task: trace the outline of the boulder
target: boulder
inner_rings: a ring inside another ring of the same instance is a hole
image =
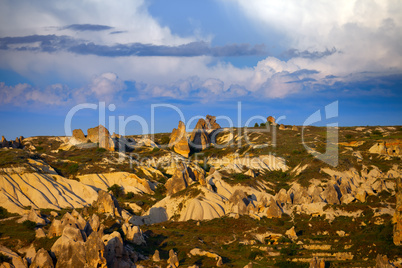
[[[178,127],[178,129],[173,129],[172,133],[170,137],[169,148],[173,148],[175,152],[185,157],[189,157],[190,149],[187,138],[186,131],[184,123],[180,120]]]
[[[43,219],[39,212],[35,210],[32,207],[29,213],[27,219],[33,222],[34,222],[39,225],[45,225],[46,223],[45,219]]]
[[[88,129],[88,134],[87,138],[92,142],[95,143],[99,143],[99,148],[104,148],[110,151],[114,151],[115,149],[115,145],[113,140],[110,135],[109,131],[104,127],[104,126],[100,125],[96,127]]]
[[[317,257],[313,257],[311,261],[310,262],[310,266],[308,267],[313,268],[325,268],[325,263],[324,259],[321,259]]]
[[[396,207],[394,216],[393,221],[394,225],[393,234],[393,240],[394,244],[398,246],[402,246],[402,179],[400,178],[396,179],[398,191],[396,194]]]
[[[111,194],[101,189],[98,193],[98,199],[93,203],[93,207],[97,208],[98,213],[105,213],[111,215],[112,217],[116,217],[117,216],[121,217],[121,209],[115,197]]]
[[[35,230],[35,237],[37,238],[41,238],[46,237],[46,235],[43,229],[41,228],[39,228]]]
[[[119,232],[114,231],[112,234],[104,235],[102,238],[105,248],[107,264],[107,267],[135,267],[133,262],[130,258],[130,253],[124,248],[123,241]]]
[[[78,228],[69,226],[63,229],[63,234],[55,243],[52,247],[51,250],[57,258],[56,268],[61,267],[84,267],[86,261],[85,258],[85,248],[84,239],[82,236],[81,232]]]
[[[280,130],[284,130],[287,128],[283,125],[285,124],[280,124],[279,129]]]
[[[9,143],[3,135],[2,138],[0,145],[1,145],[1,148],[8,148],[9,147]]]
[[[134,243],[135,244],[139,245],[144,244],[146,243],[141,230],[138,226],[133,226],[127,222],[122,225],[122,230],[127,240]]]
[[[53,260],[52,259],[49,254],[45,249],[41,248],[36,254],[32,261],[31,265],[28,267],[33,268],[54,268]]]
[[[169,252],[169,258],[167,262],[168,263],[168,267],[174,268],[179,267],[179,261],[177,255],[172,248]]]
[[[283,212],[280,206],[273,198],[271,198],[269,204],[266,215],[268,219],[269,218],[279,218],[281,217]]]
[[[248,207],[249,202],[246,195],[243,190],[237,189],[231,196],[228,201],[229,201],[225,210],[228,212],[232,212],[240,215],[247,214],[248,212],[247,205]]]
[[[336,189],[334,184],[328,183],[326,190],[323,192],[321,196],[323,200],[324,200],[329,204],[340,204],[340,199],[339,201],[338,193]]]
[[[285,235],[289,236],[287,237],[293,240],[297,240],[298,236],[297,236],[295,231],[294,226],[293,227],[285,232]]]
[[[158,250],[155,250],[154,254],[153,254],[152,259],[154,262],[158,262],[162,259],[160,259],[160,255]]]
[[[51,238],[57,236],[61,236],[66,226],[67,227],[68,226],[77,228],[83,231],[86,225],[86,222],[78,212],[74,210],[71,214],[67,212],[62,218],[61,220],[57,220],[57,219],[53,220],[48,232],[48,237]]]
[[[102,268],[106,268],[107,266],[107,261],[105,257],[104,258],[105,252],[105,246],[98,232],[92,232],[85,243],[85,250],[86,266],[84,267]]]
[[[294,125],[292,127],[292,131],[298,131],[298,127]]]
[[[267,122],[271,124],[271,125],[275,125],[276,123],[275,122],[275,118],[271,116],[267,117]]]
[[[86,142],[87,140],[87,139],[84,134],[82,130],[80,129],[74,129],[72,133],[74,138],[78,141],[82,142]]]

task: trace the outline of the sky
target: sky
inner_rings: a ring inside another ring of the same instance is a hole
[[[71,119],[71,128],[87,129],[98,125],[103,114],[107,128],[123,134],[137,134],[155,132],[171,132],[181,119],[191,129],[199,118],[208,114],[215,115],[222,126],[244,126],[263,122],[270,114],[286,125],[301,125],[319,109],[323,118],[316,125],[326,126],[325,106],[337,102],[338,116],[329,120],[343,126],[402,125],[402,6],[398,0],[280,1],[254,0],[178,0],[66,1],[56,0],[30,1],[1,0],[0,5],[0,134],[11,140],[18,136],[66,135],[65,123],[68,114],[76,110]],[[76,109],[87,105],[96,105],[92,108]]]

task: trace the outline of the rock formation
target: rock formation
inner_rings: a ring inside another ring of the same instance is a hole
[[[45,249],[41,248],[36,254],[32,261],[31,265],[28,267],[35,268],[54,268],[53,260],[52,259],[49,254]]]
[[[216,118],[215,116],[207,115],[205,120],[207,129],[211,130],[215,129],[219,129],[222,127],[217,123],[216,122]]]
[[[398,246],[402,246],[402,179],[398,177],[397,181],[397,185],[398,191],[396,195],[396,207],[393,222],[394,220],[394,225],[393,238],[394,244]]]
[[[292,131],[298,131],[298,127],[294,125],[292,127]]]
[[[107,192],[102,190],[101,189],[98,193],[98,198],[93,204],[93,206],[97,208],[98,213],[105,213],[111,215],[112,217],[121,216],[121,209],[115,197]]]
[[[92,142],[95,143],[99,143],[99,148],[104,148],[108,150],[113,151],[115,150],[115,145],[113,140],[110,135],[109,131],[104,127],[104,126],[100,125],[96,127],[88,129],[88,134],[87,138]]]
[[[280,124],[279,129],[280,130],[284,130],[287,128],[283,125],[285,124]]]
[[[207,132],[208,127],[206,122],[205,120],[201,118],[197,123],[190,137],[190,146],[196,150],[198,151],[206,149],[209,146],[210,142],[209,134]]]
[[[133,226],[127,222],[122,225],[122,230],[127,240],[135,244],[139,245],[144,244],[146,243],[141,230],[138,226]]]
[[[169,148],[173,148],[175,152],[185,157],[189,157],[190,150],[187,138],[186,131],[184,123],[180,120],[178,127],[178,129],[173,129],[173,130],[170,137]]]
[[[22,142],[24,138],[23,136],[18,137],[13,141],[14,140],[8,141],[3,135],[2,138],[0,142],[0,148],[11,148],[15,149],[18,148],[23,148],[22,143]]]
[[[308,267],[313,268],[325,268],[325,261],[322,259],[317,258],[319,257],[313,257],[311,261],[310,262],[310,266]]]
[[[72,133],[74,138],[78,141],[82,142],[86,142],[87,140],[87,139],[84,134],[82,130],[80,129],[74,129]]]
[[[375,144],[369,149],[369,152],[372,153],[387,155],[394,156],[398,156],[402,155],[402,141],[400,140],[390,140],[386,141],[379,141]]]
[[[109,234],[103,236],[102,239],[105,245],[105,252],[107,263],[107,267],[135,267],[133,261],[131,260],[132,258],[136,260],[138,258],[135,253],[130,251],[124,247],[123,240],[118,232],[114,231],[113,233]]]
[[[177,255],[172,248],[169,252],[169,259],[167,260],[168,266],[169,267],[174,268],[179,267],[179,261]]]
[[[173,176],[169,179],[167,181],[165,184],[166,189],[168,194],[171,195],[185,189],[190,185],[196,181],[195,175],[190,167],[187,167],[187,165],[181,162],[177,164],[175,172]]]
[[[275,118],[271,116],[267,117],[267,122],[271,124],[272,125],[276,125]]]

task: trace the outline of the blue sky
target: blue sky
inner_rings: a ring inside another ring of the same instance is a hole
[[[309,115],[335,101],[339,102],[339,125],[402,125],[402,52],[400,45],[402,38],[402,7],[398,1],[268,1],[264,0],[144,1],[42,1],[38,2],[5,0],[0,2],[0,134],[11,140],[17,136],[64,135],[64,121],[68,112],[78,104],[103,102],[116,105],[115,111],[107,111],[106,117],[119,118],[135,115],[143,117],[150,129],[152,104],[174,104],[183,114],[187,124],[193,116],[217,115],[222,126],[231,125],[222,118],[228,117],[238,126],[238,103],[241,102],[241,126],[254,117],[250,124],[262,121],[256,117],[285,116],[283,124],[302,125]],[[177,126],[180,115],[171,108],[157,108],[155,112],[155,131],[168,132]],[[98,125],[98,111],[86,109],[78,112],[72,122],[72,127],[85,129]],[[132,122],[127,125],[126,134],[141,134],[140,123]]]

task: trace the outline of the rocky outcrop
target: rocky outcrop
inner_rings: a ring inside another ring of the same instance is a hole
[[[371,153],[394,156],[401,156],[402,154],[402,141],[400,140],[390,140],[386,141],[379,141],[370,148],[369,151]]]
[[[168,266],[168,267],[173,268],[179,267],[179,261],[177,255],[172,248],[169,252],[169,259],[167,260]]]
[[[22,170],[4,170],[0,175],[0,203],[12,213],[25,214],[25,207],[30,206],[35,209],[44,208],[58,210],[67,207],[79,208],[91,204],[97,197],[97,192],[91,187],[77,181],[68,179],[58,175],[50,166],[40,163],[36,160],[34,167],[48,174]]]
[[[104,126],[100,125],[96,127],[88,129],[88,134],[87,138],[92,142],[95,143],[99,143],[99,148],[104,148],[110,151],[114,151],[115,149],[115,145],[113,140],[110,135],[109,131],[104,127]]]
[[[97,208],[98,213],[105,214],[103,213],[108,214],[114,217],[118,216],[121,217],[121,209],[115,197],[106,191],[100,190],[98,193],[98,199],[93,203],[93,207]]]
[[[398,191],[396,195],[396,207],[394,216],[393,220],[394,224],[393,237],[394,244],[398,246],[402,246],[402,179],[398,177],[397,182]]]
[[[206,128],[210,130],[216,129],[220,129],[222,127],[216,122],[216,118],[215,116],[207,115],[206,118],[205,123],[206,121]]]
[[[292,127],[292,131],[298,131],[298,127],[294,125]]]
[[[113,233],[105,235],[102,238],[103,242],[105,246],[105,252],[107,263],[107,267],[129,267],[135,268],[134,263],[138,257],[137,257],[135,253],[124,247],[123,240],[118,232],[114,231]],[[134,259],[134,262],[131,260]]]
[[[16,252],[14,252],[8,248],[1,245],[0,246],[0,254],[2,254],[10,258],[11,258],[11,265],[7,267],[23,268],[27,268],[28,267],[28,263],[26,259],[25,258],[21,258]]]
[[[139,245],[144,244],[146,243],[141,230],[138,226],[133,226],[129,223],[127,222],[122,225],[122,230],[127,240],[135,244]]]
[[[190,143],[189,143],[192,148],[198,151],[200,151],[205,149],[209,146],[210,142],[209,134],[207,132],[208,127],[206,122],[205,120],[201,118],[197,123],[190,137]]]
[[[173,148],[175,152],[185,157],[189,157],[190,149],[187,138],[185,124],[181,121],[180,120],[178,127],[178,129],[173,129],[173,130],[170,137],[169,148]]]
[[[86,222],[78,212],[74,210],[71,214],[67,212],[62,218],[61,220],[57,220],[57,219],[54,220],[49,228],[48,233],[48,237],[50,238],[62,235],[66,227],[72,227],[77,228],[80,230],[84,230],[85,226],[86,226]]]
[[[177,164],[175,172],[172,178],[168,179],[165,185],[168,194],[171,195],[176,193],[187,188],[190,185],[196,182],[196,178],[194,173],[193,173],[192,169],[182,162],[181,162]]]
[[[54,268],[53,260],[52,259],[49,254],[45,249],[41,248],[36,254],[31,263],[30,268]]]
[[[268,117],[267,118],[267,122],[271,124],[272,125],[276,125],[276,122],[274,121],[276,121],[274,117],[270,116]]]
[[[31,209],[28,215],[28,217],[27,219],[33,222],[34,222],[39,225],[45,225],[46,223],[45,219],[42,218],[41,214],[37,211],[33,209]]]
[[[313,268],[325,268],[325,263],[324,259],[321,259],[317,257],[313,257],[311,261],[310,262],[310,266],[308,267]]]
[[[3,135],[2,138],[0,142],[0,148],[13,148],[11,149],[23,148],[22,141],[25,138],[22,136],[18,137],[13,141],[14,140],[8,141]]]
[[[284,130],[287,128],[283,125],[285,124],[280,124],[279,129],[280,130]]]
[[[271,198],[266,214],[267,218],[280,218],[282,216],[283,212],[281,206],[273,199],[275,198]]]
[[[87,139],[84,134],[82,130],[80,129],[74,129],[72,133],[74,138],[78,141],[82,142],[86,142],[87,140]]]
[[[106,260],[104,257],[105,247],[102,240],[100,238],[98,233],[94,232],[86,239],[86,235],[77,228],[69,226],[63,230],[63,234],[54,244],[51,249],[57,260],[56,267],[94,267],[99,267],[106,268]]]

